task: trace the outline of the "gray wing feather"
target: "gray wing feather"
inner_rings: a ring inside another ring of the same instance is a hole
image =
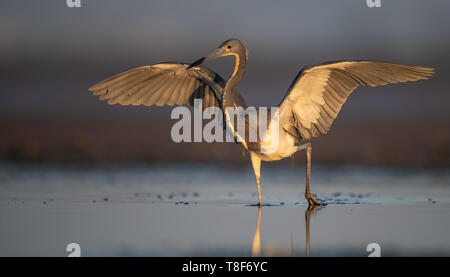
[[[107,100],[109,104],[158,106],[167,105],[176,105],[193,104],[195,99],[203,99],[203,108],[214,106],[222,108],[222,95],[225,81],[216,73],[204,66],[197,66],[187,70],[187,64],[179,63],[159,63],[161,64],[149,65],[135,68],[113,76],[98,83],[89,88],[92,93],[98,96],[100,100]],[[236,102],[245,105],[243,98],[238,92]]]
[[[371,87],[393,83],[412,81],[427,79],[434,74],[434,69],[428,67],[405,65],[385,62],[363,61],[339,61],[306,67],[301,70],[291,85],[287,93],[279,106],[280,117],[280,127],[297,140],[308,139],[327,133],[349,95],[359,86],[371,86]]]

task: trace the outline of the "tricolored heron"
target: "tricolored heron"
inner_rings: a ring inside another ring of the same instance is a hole
[[[290,156],[300,150],[307,150],[305,197],[310,205],[320,205],[324,203],[310,192],[311,139],[328,132],[333,122],[347,98],[358,86],[374,86],[427,79],[435,73],[433,68],[384,62],[356,60],[328,62],[302,68],[290,86],[285,96],[279,105],[279,131],[277,135],[279,141],[277,151],[270,153],[261,152],[261,142],[239,141],[240,145],[249,152],[256,180],[259,200],[258,205],[262,205],[260,178],[261,161],[276,161]],[[226,123],[237,137],[233,121],[227,111],[228,107],[247,107],[237,88],[244,77],[248,57],[246,48],[239,39],[231,39],[224,42],[211,54],[191,64],[179,63],[163,63],[139,67],[119,74],[95,84],[89,89],[102,100],[108,100],[108,104],[159,106],[193,104],[193,99],[202,99],[203,108],[214,106],[221,108]],[[235,56],[235,70],[226,81],[213,71],[201,64],[209,60],[226,56]]]

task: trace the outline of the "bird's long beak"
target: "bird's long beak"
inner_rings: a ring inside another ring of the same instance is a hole
[[[209,55],[202,58],[190,64],[186,69],[189,69],[198,65],[202,64],[207,61],[218,57],[222,56],[223,52],[223,50],[219,48],[214,52]]]
[[[186,69],[189,69],[195,66],[199,65],[203,63],[209,58],[206,57],[208,56],[204,57],[190,64]]]

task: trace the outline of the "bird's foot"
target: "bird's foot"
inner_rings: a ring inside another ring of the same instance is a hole
[[[305,193],[305,197],[309,204],[309,205],[318,206],[323,206],[327,205],[326,201],[319,198],[314,194],[309,193]]]

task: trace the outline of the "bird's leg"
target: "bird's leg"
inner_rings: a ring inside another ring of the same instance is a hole
[[[298,150],[306,149],[307,162],[306,165],[306,180],[305,193],[305,197],[309,204],[310,205],[324,205],[326,201],[320,200],[318,199],[316,195],[311,193],[310,190],[310,178],[311,158],[312,146],[310,142],[308,142],[299,146],[298,145]]]
[[[255,176],[256,177],[258,194],[259,200],[258,205],[261,206],[262,206],[261,186],[260,183],[260,172],[261,160],[255,153],[251,152],[250,153],[251,161]]]

